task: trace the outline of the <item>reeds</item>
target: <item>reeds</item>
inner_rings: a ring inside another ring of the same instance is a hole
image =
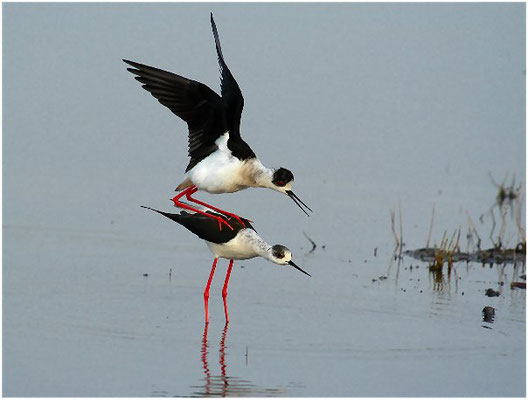
[[[439,248],[434,244],[434,261],[430,264],[429,269],[434,271],[435,270],[441,270],[447,261],[448,267],[448,271],[449,275],[453,266],[453,256],[458,247],[461,230],[460,226],[453,234],[450,240],[448,240],[447,232],[445,230]],[[456,234],[456,240],[454,239]]]
[[[460,261],[473,261],[485,264],[525,263],[526,253],[526,233],[523,227],[523,217],[524,197],[521,193],[522,185],[515,186],[515,177],[509,186],[505,186],[506,177],[501,185],[497,184],[490,175],[493,184],[499,188],[494,203],[486,213],[480,216],[480,222],[484,223],[485,217],[491,217],[492,226],[489,234],[489,238],[493,246],[488,249],[482,249],[482,239],[467,209],[467,245],[465,253],[460,251],[460,239],[462,228],[458,227],[449,237],[447,231],[444,232],[439,244],[435,243],[431,249],[430,244],[433,236],[433,230],[435,219],[436,203],[433,204],[429,226],[427,233],[426,247],[415,250],[406,250],[405,254],[429,263],[430,271],[441,271],[444,265],[448,265],[448,270],[450,274],[454,263]],[[396,212],[390,209],[393,235],[401,254],[402,238],[401,206],[399,203],[400,221],[400,238],[396,230]],[[498,209],[501,216],[499,228],[495,217],[494,208]],[[510,213],[515,225],[508,224],[507,213]],[[517,239],[513,244],[511,242]]]

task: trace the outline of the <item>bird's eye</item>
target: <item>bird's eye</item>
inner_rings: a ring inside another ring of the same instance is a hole
[[[285,182],[283,181],[278,181],[277,180],[276,185],[281,187],[285,185]]]

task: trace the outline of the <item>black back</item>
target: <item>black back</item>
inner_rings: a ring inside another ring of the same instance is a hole
[[[211,218],[201,214],[182,211],[178,214],[168,213],[144,206],[140,206],[156,212],[182,225],[190,231],[202,239],[210,242],[219,244],[226,243],[235,238],[239,231],[245,228],[254,230],[249,221],[241,218],[245,225],[244,227],[237,219],[208,211],[207,213],[212,215],[219,216],[226,220],[233,229],[232,230],[224,224],[220,230],[218,221],[214,218]]]
[[[130,72],[137,75],[135,79],[142,83],[142,87],[149,92],[162,104],[187,123],[189,128],[188,149],[190,160],[185,172],[193,168],[196,164],[218,149],[215,142],[224,132],[229,132],[228,147],[234,156],[242,160],[256,157],[254,151],[240,138],[240,121],[244,102],[242,94],[238,85],[224,61],[217,29],[211,12],[211,22],[221,73],[221,88],[222,98],[206,85],[157,68],[127,60],[122,60],[135,68],[126,68]]]

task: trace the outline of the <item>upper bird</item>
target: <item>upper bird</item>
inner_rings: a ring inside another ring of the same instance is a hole
[[[203,208],[201,213],[189,213],[182,211],[178,214],[167,213],[149,207],[141,206],[156,212],[180,224],[205,241],[214,255],[214,259],[209,277],[204,293],[205,319],[208,323],[208,305],[209,291],[215,270],[218,258],[231,259],[222,291],[226,321],[229,321],[227,306],[227,288],[234,260],[249,259],[260,256],[278,265],[290,265],[307,275],[312,276],[292,262],[292,253],[287,247],[278,244],[271,246],[264,241],[256,232],[248,220],[239,221],[235,219],[228,218],[235,229],[220,231],[216,228],[216,223],[208,217],[215,215]]]
[[[240,136],[240,123],[244,100],[240,89],[224,60],[217,29],[211,12],[211,23],[221,74],[221,97],[207,86],[199,82],[153,67],[127,60],[122,60],[133,67],[126,69],[136,75],[135,79],[142,83],[142,87],[149,92],[162,104],[187,123],[189,131],[188,142],[190,161],[186,169],[185,178],[175,190],[182,192],[173,198],[175,206],[204,214],[203,212],[180,201],[184,195],[188,200],[237,219],[242,224],[240,217],[190,197],[195,191],[202,190],[213,194],[234,192],[251,187],[261,187],[273,189],[287,195],[308,215],[307,211],[302,206],[311,211],[309,207],[296,196],[291,189],[294,177],[291,171],[282,167],[274,170],[265,167],[256,156],[250,146]],[[213,216],[221,224],[223,223],[233,229],[223,217]]]

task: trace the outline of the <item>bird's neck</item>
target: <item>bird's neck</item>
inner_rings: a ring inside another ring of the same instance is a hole
[[[271,246],[260,237],[254,230],[250,229],[245,229],[244,232],[245,237],[244,240],[251,248],[255,255],[271,260]]]
[[[257,187],[267,187],[272,188],[273,186],[272,182],[273,176],[273,171],[270,169],[265,167],[259,160],[255,158],[247,162],[246,167],[247,175],[251,184],[250,186]]]

